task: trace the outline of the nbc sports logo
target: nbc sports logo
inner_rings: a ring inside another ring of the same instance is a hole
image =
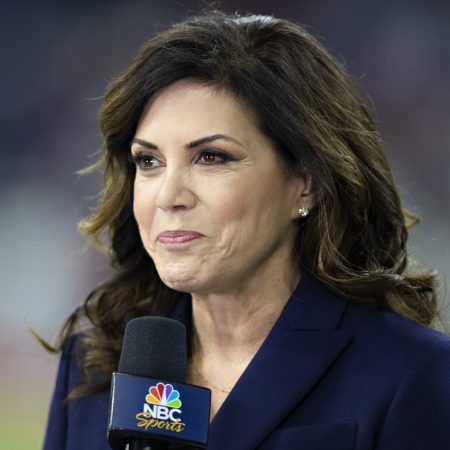
[[[182,404],[179,393],[171,384],[157,383],[156,386],[151,386],[148,393],[145,398],[146,402],[143,408],[143,412],[158,420],[169,420],[173,422],[178,422],[181,420],[179,416],[182,412],[180,408]]]

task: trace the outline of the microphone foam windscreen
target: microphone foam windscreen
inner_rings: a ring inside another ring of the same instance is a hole
[[[185,382],[187,370],[187,359],[186,328],[178,321],[164,317],[152,316],[146,316],[130,320],[126,326],[118,370],[122,373],[131,375],[183,383]]]

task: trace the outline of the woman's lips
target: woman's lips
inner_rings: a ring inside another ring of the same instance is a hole
[[[164,244],[179,244],[188,242],[197,239],[204,237],[204,235],[200,233],[194,231],[176,230],[171,231],[165,231],[160,233],[157,237],[158,241]]]

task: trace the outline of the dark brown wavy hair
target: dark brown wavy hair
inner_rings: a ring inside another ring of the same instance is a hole
[[[117,368],[125,325],[132,318],[144,315],[167,315],[180,295],[162,283],[151,259],[142,245],[132,210],[134,170],[128,159],[131,141],[144,106],[156,92],[178,80],[189,78],[208,86],[229,92],[245,103],[256,118],[257,126],[272,142],[288,171],[311,176],[319,201],[307,218],[299,223],[296,253],[301,269],[310,271],[333,290],[353,301],[372,303],[397,312],[426,325],[432,325],[439,316],[436,295],[436,274],[426,271],[408,272],[407,228],[418,220],[414,215],[403,209],[370,112],[354,81],[324,47],[302,27],[286,20],[260,15],[227,15],[215,10],[189,19],[155,35],[144,44],[125,71],[109,84],[98,116],[104,142],[103,154],[97,164],[104,172],[103,192],[95,214],[80,222],[80,230],[106,249],[114,269],[111,277],[92,292],[83,304],[72,313],[63,328],[57,348],[87,319],[90,326],[85,333],[84,341],[88,349],[80,363],[86,380],[71,396],[84,395],[107,387],[112,371]],[[95,381],[89,376],[95,372]]]

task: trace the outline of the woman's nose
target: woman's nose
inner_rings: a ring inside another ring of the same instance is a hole
[[[157,207],[163,210],[167,211],[185,209],[191,209],[195,204],[195,196],[191,189],[191,177],[188,171],[179,169],[180,170],[166,168],[160,179],[160,184],[156,202]]]

